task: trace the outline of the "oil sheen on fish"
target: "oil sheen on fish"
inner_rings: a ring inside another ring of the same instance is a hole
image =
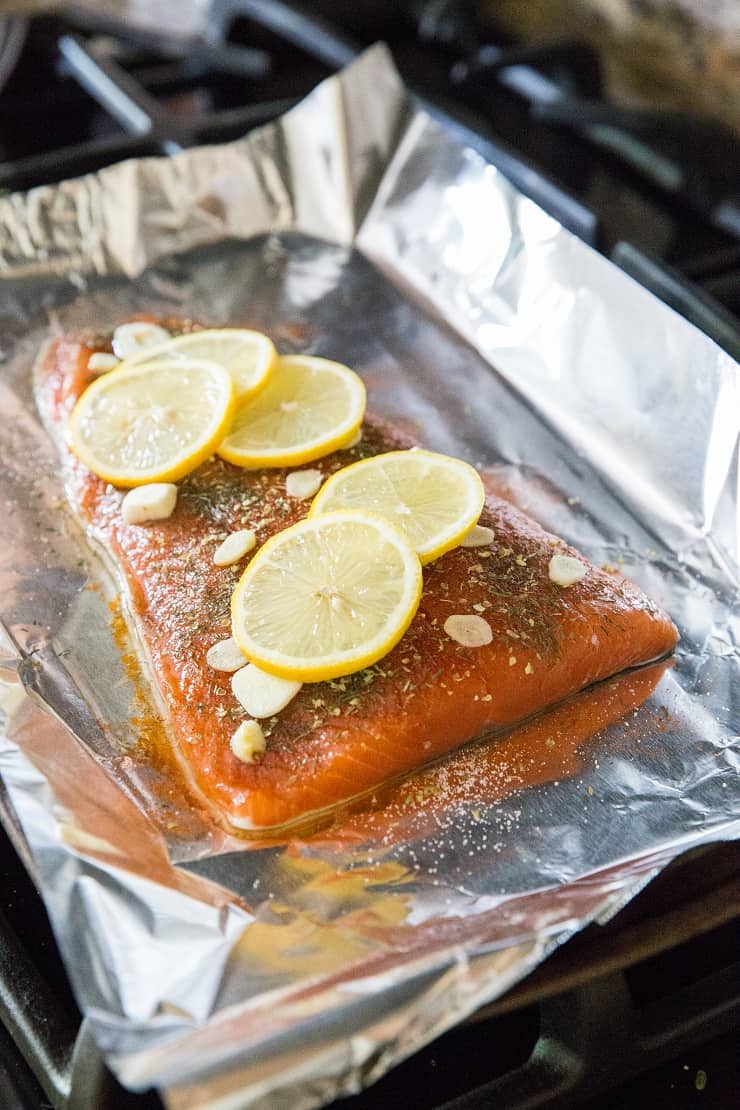
[[[231,691],[230,676],[206,665],[207,649],[230,634],[229,598],[244,566],[216,567],[212,554],[228,533],[253,528],[258,544],[305,515],[310,503],[287,496],[285,469],[246,470],[213,457],[180,482],[177,506],[171,518],[143,526],[125,524],[120,511],[123,493],[89,472],[63,446],[63,434],[72,406],[92,377],[87,362],[94,350],[110,349],[105,340],[72,336],[52,341],[38,361],[37,396],[42,415],[62,446],[72,507],[119,573],[169,719],[168,730],[196,785],[224,822],[254,834],[267,833],[328,810],[437,758],[484,733],[513,725],[597,681],[669,653],[677,641],[676,629],[668,616],[622,576],[589,565],[584,579],[566,588],[549,580],[548,565],[554,553],[584,558],[505,500],[488,497],[481,521],[496,537],[489,548],[456,548],[425,568],[421,607],[401,642],[376,665],[345,678],[305,685],[278,717],[262,722],[268,748],[258,763],[244,764],[231,752],[230,737],[246,715]],[[411,444],[385,423],[366,417],[360,444],[312,463],[325,475],[368,455]],[[450,615],[480,615],[492,629],[491,644],[464,648],[443,631]]]

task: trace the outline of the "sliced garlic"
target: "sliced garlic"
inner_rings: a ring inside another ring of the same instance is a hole
[[[170,333],[161,326],[148,322],[139,321],[120,325],[113,332],[112,345],[114,353],[119,359],[126,359],[138,354],[144,350],[162,343],[171,338]]]
[[[219,546],[214,553],[213,562],[220,567],[229,566],[239,561],[256,546],[256,538],[254,532],[250,529],[243,529],[231,533]]]
[[[264,672],[254,664],[248,664],[234,674],[231,681],[232,690],[237,699],[250,716],[260,719],[267,718],[275,715],[285,708],[301,689],[302,683],[283,679]]]
[[[491,527],[476,525],[473,528],[461,542],[461,546],[465,548],[473,548],[487,546],[493,542],[494,538],[494,533]]]
[[[266,748],[266,741],[262,728],[256,720],[248,720],[240,724],[231,738],[230,745],[232,753],[242,762],[250,764],[255,762],[256,757],[264,752]]]
[[[477,647],[484,646],[492,642],[493,637],[491,628],[488,622],[480,616],[470,614],[450,616],[444,623],[444,630],[450,638],[465,647]]]
[[[91,372],[98,373],[104,373],[110,371],[119,365],[120,361],[115,355],[103,352],[95,352],[88,358],[88,368]]]
[[[579,581],[585,576],[587,569],[586,565],[576,558],[565,555],[554,555],[548,563],[548,577],[555,583],[563,587],[568,587]]]
[[[289,496],[299,499],[305,499],[313,496],[318,492],[323,480],[322,474],[317,468],[291,472],[286,479],[286,491]]]
[[[219,671],[230,672],[237,671],[245,666],[246,659],[233,636],[212,645],[206,655],[206,663],[212,668]]]
[[[123,519],[128,524],[138,524],[166,519],[173,513],[178,496],[177,486],[171,483],[153,483],[137,487],[131,490],[124,496],[121,508]]]

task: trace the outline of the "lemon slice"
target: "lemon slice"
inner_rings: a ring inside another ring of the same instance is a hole
[[[271,340],[262,333],[245,329],[228,328],[202,330],[178,336],[143,351],[126,360],[125,366],[141,365],[168,359],[202,360],[217,363],[229,372],[234,382],[236,406],[255,394],[264,386],[277,359],[277,352]]]
[[[305,519],[272,537],[258,552],[243,575],[232,597],[232,634],[244,654],[262,670],[280,677],[306,683],[347,675],[372,664],[390,651],[405,633],[418,607],[422,585],[421,563],[408,542],[388,521],[365,512],[343,511]]]
[[[309,516],[341,509],[363,509],[381,515],[402,531],[425,565],[459,544],[477,523],[484,504],[484,487],[475,469],[461,460],[424,450],[414,449],[384,453],[349,465],[328,479],[312,503]]]
[[[95,474],[117,486],[131,487],[153,482],[175,481],[191,471],[213,452],[228,428],[233,414],[233,385],[231,376],[221,367],[211,362],[168,360],[139,366],[122,367],[94,381],[80,397],[71,415],[68,434],[71,448],[80,460]]]
[[[279,358],[265,386],[256,397],[241,407],[230,432],[217,451],[226,460],[243,467],[277,467],[297,465],[317,459],[348,444],[361,424],[365,407],[365,388],[359,376],[342,364],[312,356],[294,355]]]

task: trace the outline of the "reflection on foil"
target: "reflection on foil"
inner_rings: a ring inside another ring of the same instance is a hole
[[[493,741],[468,746],[453,757],[415,774],[411,779],[377,792],[374,804],[347,817],[336,818],[333,828],[316,833],[308,843],[324,845],[336,853],[351,844],[369,843],[386,847],[396,843],[410,842],[457,826],[465,819],[480,827],[481,835],[471,834],[485,853],[503,851],[503,840],[493,840],[491,830],[496,831],[495,806],[510,795],[529,787],[573,777],[584,770],[591,753],[588,744],[603,729],[627,716],[647,701],[670,664],[663,662],[616,677],[576,696]],[[505,809],[503,834],[512,823],[511,810]],[[654,722],[657,728],[664,729],[665,719]]]
[[[235,144],[113,166],[100,174],[0,200],[0,311],[3,321],[0,550],[2,718],[0,812],[42,889],[70,976],[108,1060],[127,1085],[164,1087],[171,1107],[313,1105],[356,1089],[516,982],[573,932],[616,910],[679,851],[740,832],[737,515],[738,376],[719,348],[580,243],[409,103],[384,50],[377,47],[279,121]],[[51,329],[106,328],[139,311],[262,328],[286,351],[305,350],[350,362],[365,376],[372,407],[436,448],[474,461],[489,484],[600,563],[617,566],[674,616],[683,636],[675,660],[616,677],[504,735],[478,743],[342,812],[328,825],[287,841],[240,842],[219,829],[179,775],[121,615],[118,593],[63,506],[57,458],[33,405],[29,368]]]

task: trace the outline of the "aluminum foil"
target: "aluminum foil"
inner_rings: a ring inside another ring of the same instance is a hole
[[[77,995],[111,1068],[131,1088],[160,1087],[170,1108],[311,1107],[357,1089],[520,979],[575,931],[614,912],[685,848],[740,834],[738,530],[739,368],[717,346],[556,223],[408,99],[385,50],[377,46],[283,118],[239,142],[121,164],[87,177],[0,200],[2,300],[0,577],[4,727],[0,747],[2,817],[41,889]],[[111,612],[117,593],[64,507],[58,460],[34,408],[29,373],[39,346],[55,330],[111,326],[136,311],[188,315],[212,324],[241,322],[270,332],[282,350],[305,350],[348,361],[366,376],[371,407],[396,419],[431,446],[474,461],[489,482],[597,562],[618,565],[671,613],[682,631],[676,660],[619,677],[493,742],[466,750],[400,784],[310,836],[261,845],[235,840],[213,826],[189,791],[146,756],[151,714],[133,654]]]

